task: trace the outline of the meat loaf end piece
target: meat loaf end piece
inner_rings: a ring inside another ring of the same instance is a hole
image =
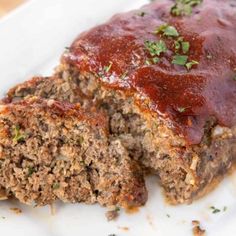
[[[98,202],[102,205],[109,206],[117,205],[122,207],[137,206],[143,205],[147,198],[147,193],[141,171],[135,162],[129,158],[128,153],[119,140],[115,139],[109,139],[107,135],[107,125],[105,115],[93,112],[87,113],[83,112],[79,105],[73,105],[52,100],[44,100],[32,97],[22,101],[0,106],[0,185],[23,203],[41,205],[49,204],[58,199],[64,202],[84,202],[90,204]]]

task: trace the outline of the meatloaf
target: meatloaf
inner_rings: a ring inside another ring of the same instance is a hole
[[[236,152],[236,49],[235,45],[236,31],[236,5],[234,1],[228,0],[181,1],[161,0],[152,3],[137,10],[116,15],[108,22],[81,34],[64,54],[54,76],[48,79],[41,78],[42,85],[56,77],[62,84],[69,81],[71,88],[68,92],[74,94],[72,99],[50,89],[50,93],[41,93],[43,87],[27,82],[16,87],[9,92],[5,102],[10,102],[36,94],[43,97],[69,101],[73,103],[73,99],[84,107],[96,106],[97,110],[106,113],[109,118],[108,125],[109,136],[116,139],[126,148],[128,155],[132,160],[137,161],[145,172],[157,174],[166,195],[170,203],[175,204],[189,202],[205,194],[211,189],[213,181],[221,178],[227,171],[235,160]]]
[[[126,150],[119,139],[113,138],[109,138],[107,128],[107,120],[105,116],[92,110],[88,112],[83,111],[79,105],[56,101],[51,99],[45,100],[35,97],[31,97],[17,102],[0,106],[0,183],[2,199],[6,197],[3,193],[3,188],[8,195],[13,195],[22,202],[28,204],[40,205],[51,204],[57,199],[66,202],[76,203],[77,202],[84,202],[90,204],[98,202],[102,205],[109,206],[117,206],[126,207],[143,205],[147,198],[147,194],[140,168],[135,161],[130,158]]]

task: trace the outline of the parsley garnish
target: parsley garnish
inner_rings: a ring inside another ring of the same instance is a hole
[[[24,141],[25,137],[25,135],[20,132],[20,128],[19,125],[15,125],[17,126],[14,126],[13,131],[14,134],[13,141],[16,142]]]
[[[185,66],[188,60],[188,56],[184,55],[176,55],[173,57],[172,64],[173,64]]]
[[[160,54],[166,52],[167,50],[167,48],[165,42],[163,40],[155,41],[147,41],[149,40],[145,41],[145,46],[148,50],[151,56],[160,56]]]
[[[164,36],[177,37],[179,36],[179,34],[177,30],[174,26],[171,26],[167,24],[162,24],[164,25],[159,26],[155,32],[156,34],[161,33],[163,33]]]
[[[211,206],[210,209],[211,209],[213,214],[219,213],[221,210],[216,208],[213,206]]]
[[[188,107],[179,107],[177,108],[178,112],[183,113],[185,112]]]
[[[192,11],[193,7],[197,6],[202,3],[203,0],[175,0],[175,4],[171,9],[171,11],[172,15],[177,16],[182,16],[186,15],[188,16],[192,14]]]
[[[165,215],[169,218],[170,218],[170,215],[168,214]]]
[[[227,209],[227,207],[225,205],[223,208],[224,213]]]
[[[142,12],[138,13],[138,16],[144,17],[146,14],[146,12]]]
[[[117,205],[116,208],[114,210],[115,212],[119,212],[120,210],[120,209]]]
[[[190,46],[190,43],[186,41],[187,42],[183,42],[181,43],[182,47],[182,50],[185,55],[189,50]]]
[[[28,174],[26,174],[30,177],[35,171],[34,167],[28,167]]]
[[[111,61],[109,65],[104,67],[104,70],[107,74],[109,72],[113,64]]]
[[[123,80],[125,79],[128,73],[128,71],[126,71],[121,75],[120,79]]]
[[[60,188],[60,184],[58,183],[54,183],[52,187],[54,190],[59,189]]]
[[[155,57],[153,58],[152,59],[153,63],[156,64],[160,62],[160,58],[156,57]]]
[[[197,65],[200,63],[194,60],[193,60],[187,63],[185,64],[187,65],[185,65],[188,70],[190,70],[191,69],[193,65]]]

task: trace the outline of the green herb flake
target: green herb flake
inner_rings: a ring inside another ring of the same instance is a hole
[[[185,65],[188,70],[189,70],[193,67],[191,66],[197,65],[200,63],[194,60],[193,60],[187,63],[185,64],[187,65]]]
[[[175,16],[183,16],[187,15],[188,16],[192,14],[192,10],[194,6],[195,7],[199,5],[204,1],[202,0],[175,0],[175,4],[172,6],[171,10],[171,14]]]
[[[27,174],[29,178],[35,171],[34,167],[28,167],[28,173]]]
[[[182,55],[176,55],[173,57],[172,64],[181,65],[183,66],[186,65],[186,64],[188,60],[188,56]]]
[[[139,11],[138,16],[144,17],[146,14],[146,12],[140,12]]]
[[[60,184],[58,183],[54,183],[52,187],[54,191],[55,190],[56,190],[60,188]]]
[[[145,65],[151,65],[152,63],[151,64],[150,60],[146,60],[145,63]]]
[[[104,67],[104,71],[107,73],[111,70],[113,63],[111,61],[109,65]]]
[[[177,37],[179,36],[179,34],[177,30],[174,26],[171,26],[167,24],[162,24],[164,25],[159,26],[155,32],[156,34],[161,33],[163,33],[164,36]]]
[[[190,43],[188,42],[183,42],[181,43],[182,47],[182,50],[185,55],[189,50],[190,48]]]
[[[170,218],[170,215],[168,214],[165,215],[169,218]]]
[[[121,75],[120,79],[123,80],[125,79],[128,74],[128,71],[126,71]]]
[[[0,218],[2,219],[6,219],[6,217],[5,216],[1,216]]]
[[[224,213],[227,209],[227,206],[224,206],[223,209]]]
[[[152,59],[153,63],[156,64],[160,62],[160,58],[156,57],[155,57],[153,58]]]
[[[163,40],[155,41],[147,41],[149,40],[145,41],[145,43],[144,43],[146,48],[149,52],[151,56],[160,56],[161,53],[165,53],[167,50],[167,48],[165,42]]]
[[[13,136],[13,141],[16,142],[24,141],[25,137],[25,135],[24,134],[20,132],[20,128],[19,125],[17,125],[13,127],[13,132],[14,138]]]
[[[176,40],[175,42],[174,40],[174,44],[175,50],[177,52],[180,50],[181,46],[180,42]]]
[[[115,212],[119,212],[120,210],[120,209],[117,205],[116,208],[114,210]]]
[[[213,214],[219,213],[221,210],[216,208],[213,206],[211,206],[210,209],[211,209]]]
[[[178,107],[177,110],[178,112],[183,113],[186,111],[186,107]]]
[[[107,236],[116,236],[116,234],[110,234]]]

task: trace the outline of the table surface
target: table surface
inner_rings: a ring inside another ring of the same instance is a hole
[[[7,13],[15,8],[24,2],[26,0],[0,0],[0,17],[7,14]]]

